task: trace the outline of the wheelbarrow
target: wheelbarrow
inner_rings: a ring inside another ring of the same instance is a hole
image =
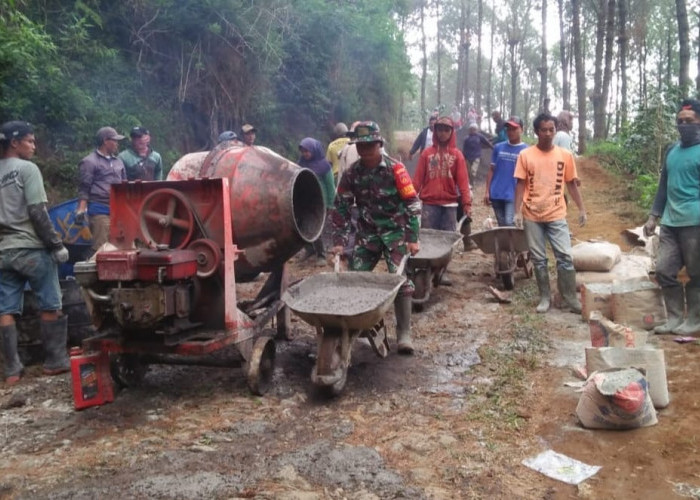
[[[353,342],[360,336],[366,337],[375,353],[381,358],[388,356],[389,346],[384,316],[393,303],[399,289],[406,279],[403,275],[360,271],[340,273],[322,273],[309,277],[287,289],[281,298],[291,310],[307,323],[316,328],[317,336],[317,359],[310,378],[321,391],[333,396],[340,394],[346,383]]]
[[[421,229],[419,235],[420,251],[408,259],[407,266],[407,276],[413,281],[415,289],[412,299],[414,309],[421,311],[430,296],[431,289],[438,286],[447,266],[451,260],[454,248],[462,239],[462,234],[456,232],[431,229]]]
[[[499,227],[471,234],[471,238],[485,254],[494,254],[494,271],[501,279],[505,290],[512,290],[514,286],[514,273],[517,267],[522,268],[526,277],[531,277],[533,273],[533,266],[529,256],[529,249],[524,230],[519,228],[510,227]]]

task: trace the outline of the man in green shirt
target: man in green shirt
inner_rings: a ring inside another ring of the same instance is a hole
[[[143,180],[147,181],[163,179],[163,167],[161,155],[155,151],[150,146],[150,142],[151,138],[149,130],[140,126],[136,126],[130,132],[131,145],[118,155],[124,164],[128,180]]]
[[[18,334],[15,317],[22,314],[25,285],[29,283],[39,304],[41,337],[45,354],[44,373],[50,375],[66,372],[71,368],[66,348],[67,334],[67,317],[59,315],[62,307],[57,265],[68,260],[69,254],[52,224],[46,207],[47,201],[42,175],[37,165],[29,161],[34,155],[36,149],[34,132],[31,124],[21,121],[9,121],[0,126],[0,146],[2,150],[0,161],[0,332],[4,362],[4,376],[6,385],[13,385],[20,380],[24,368],[19,358],[17,350]]]
[[[656,278],[661,287],[667,312],[667,322],[655,328],[655,333],[664,334],[690,335],[700,333],[700,100],[687,99],[682,102],[676,117],[680,140],[667,151],[661,173],[657,193],[648,220],[644,226],[644,235],[649,236],[655,233],[657,223],[660,217],[659,248],[656,269]],[[678,279],[678,273],[684,265],[689,279],[684,288]],[[684,320],[684,309],[688,313]]]

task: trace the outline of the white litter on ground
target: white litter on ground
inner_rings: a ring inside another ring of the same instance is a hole
[[[551,478],[562,481],[569,484],[576,485],[594,475],[602,468],[599,466],[592,466],[553,451],[554,450],[546,450],[535,457],[527,458],[522,461],[522,464]]]

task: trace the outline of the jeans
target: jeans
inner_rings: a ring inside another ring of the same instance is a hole
[[[449,231],[456,231],[457,218],[457,206],[448,207],[437,205],[433,205],[423,204],[421,216],[421,227],[425,228]]]
[[[3,250],[0,254],[0,315],[7,314],[21,314],[23,309],[23,297],[26,284],[28,281],[38,301],[40,311],[57,311],[62,309],[60,284],[58,278],[57,265],[53,260],[49,251],[45,249],[18,249]]]
[[[523,223],[524,229],[530,251],[531,259],[535,268],[542,269],[547,269],[546,241],[549,241],[556,259],[557,270],[573,270],[574,268],[571,253],[571,245],[569,228],[565,219],[562,219],[549,222],[536,222],[524,218]]]
[[[509,226],[514,226],[514,201],[510,200],[490,200],[490,202],[497,220],[498,226],[502,227]]]
[[[700,288],[700,226],[673,227],[661,225],[660,229],[658,257],[656,267],[656,278],[661,287],[680,286],[677,276],[681,268],[685,265],[687,273],[690,279],[686,286],[690,288]]]

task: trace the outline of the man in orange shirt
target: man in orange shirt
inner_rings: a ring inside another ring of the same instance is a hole
[[[570,232],[566,219],[567,206],[564,197],[565,186],[579,210],[579,226],[585,225],[587,218],[581,195],[577,185],[577,174],[573,154],[569,151],[554,145],[553,140],[556,133],[556,120],[551,114],[543,113],[536,118],[533,123],[538,140],[537,144],[522,151],[518,157],[514,174],[517,181],[515,197],[515,222],[517,227],[524,227],[534,267],[540,297],[540,301],[536,309],[540,314],[546,312],[550,306],[550,289],[546,250],[546,240],[550,242],[557,264],[557,278],[558,290],[572,313],[581,313],[581,304],[576,294],[575,271],[571,254]]]

